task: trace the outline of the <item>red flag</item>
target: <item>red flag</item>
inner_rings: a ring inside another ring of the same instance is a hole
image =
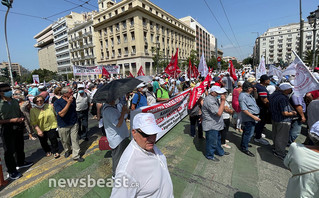
[[[169,64],[165,69],[165,73],[166,73],[171,76],[175,78],[181,71],[178,66],[178,47],[177,50],[174,56],[173,55]]]
[[[235,80],[233,81],[237,81],[237,77],[235,69],[233,65],[232,60],[229,60],[230,67],[229,70],[230,76]]]
[[[195,75],[193,69],[190,58],[189,60],[189,64],[187,72],[188,77],[190,78],[194,78]]]
[[[39,84],[35,78],[34,81],[35,84]]]
[[[138,71],[137,76],[145,76],[144,71],[143,73],[143,68],[142,65]]]
[[[110,74],[109,73],[104,66],[103,68],[102,66],[102,77],[104,77],[109,78]]]
[[[128,77],[134,78],[133,74],[130,72]]]
[[[15,81],[15,85],[18,85],[18,83],[19,82]]]
[[[194,77],[195,78],[197,78],[199,74],[199,72],[196,66],[194,64],[192,68],[193,69]]]
[[[195,105],[198,100],[202,94],[203,94],[207,87],[210,87],[211,79],[211,72],[209,72],[204,81],[198,86],[193,88],[193,89],[190,95],[190,101],[189,99],[188,109],[192,109]]]

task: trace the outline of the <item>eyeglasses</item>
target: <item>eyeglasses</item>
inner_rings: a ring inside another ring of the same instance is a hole
[[[137,132],[141,134],[144,138],[150,137],[152,135],[145,134],[142,130],[138,129],[136,129]]]
[[[36,103],[43,102],[45,100],[37,100]]]

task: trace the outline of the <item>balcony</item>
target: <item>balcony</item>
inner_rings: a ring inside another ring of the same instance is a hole
[[[136,55],[136,51],[132,51],[131,54],[131,56],[135,56]]]
[[[149,53],[148,50],[146,50],[144,51],[145,55],[147,55],[148,57]]]

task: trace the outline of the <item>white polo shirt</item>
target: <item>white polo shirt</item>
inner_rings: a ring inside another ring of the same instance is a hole
[[[133,139],[127,147],[123,153],[119,162],[116,170],[116,174],[114,182],[115,185],[112,190],[111,197],[115,198],[124,197],[134,197],[169,198],[173,197],[173,187],[171,178],[168,169],[167,165],[166,158],[154,144],[154,150],[155,154],[147,151],[143,149],[138,145],[134,139]],[[122,183],[125,179],[127,186],[116,186],[118,183]]]

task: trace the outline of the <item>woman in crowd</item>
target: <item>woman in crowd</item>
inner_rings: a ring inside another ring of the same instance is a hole
[[[43,96],[36,96],[33,100],[34,105],[34,109],[33,107],[30,112],[31,124],[33,126],[37,133],[42,147],[45,152],[46,152],[46,156],[51,156],[53,152],[55,158],[59,158],[60,156],[58,150],[58,142],[57,137],[58,137],[56,129],[57,129],[57,122],[55,112],[53,106],[53,105],[46,104],[45,105]],[[51,144],[51,149],[48,143],[48,139],[50,140]]]
[[[287,198],[313,197],[319,197],[319,135],[319,121],[317,121],[311,128],[308,138],[309,137],[315,145],[311,146],[296,143],[292,143],[289,148],[289,151],[284,160],[285,166],[289,168],[289,169],[293,175],[289,180],[286,193]]]
[[[231,109],[230,105],[226,99],[225,104],[224,113],[223,111],[222,115],[224,122],[224,128],[225,129],[221,130],[221,146],[225,148],[232,148],[226,143],[229,142],[226,138],[227,138],[227,134],[229,130],[230,122],[230,115],[232,115],[234,114],[234,110]],[[225,88],[221,88],[221,90],[224,94],[225,92],[225,96],[227,99],[227,90]],[[220,103],[222,102],[219,99]]]
[[[61,98],[62,96],[61,95],[61,91],[62,87],[58,87],[54,89],[54,96],[51,101],[51,102],[53,105],[56,100]]]
[[[237,89],[236,87],[233,91],[232,98],[232,106],[235,112],[236,112],[237,118],[236,127],[236,131],[240,132],[244,132],[243,131],[241,128],[241,111],[238,99],[239,97],[239,95],[242,91],[242,87],[243,81],[239,81],[237,85]]]

